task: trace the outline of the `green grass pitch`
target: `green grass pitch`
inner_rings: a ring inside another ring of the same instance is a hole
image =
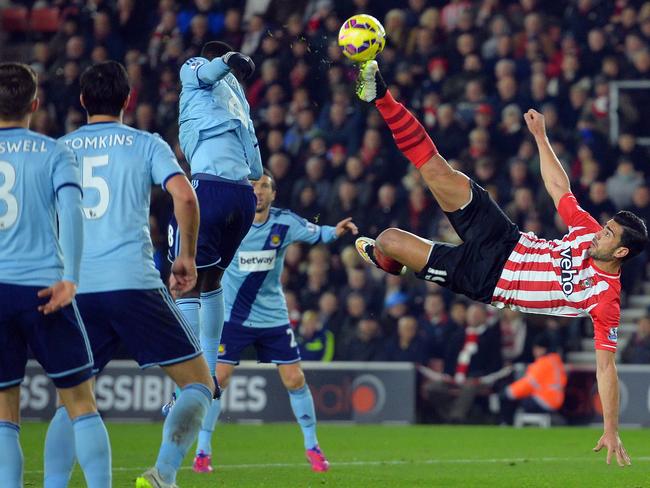
[[[319,425],[319,440],[332,465],[330,472],[324,474],[312,473],[304,457],[299,429],[296,424],[273,424],[269,425],[219,425],[215,437],[215,474],[198,476],[189,469],[189,455],[177,480],[180,488],[219,487],[346,487],[463,487],[513,487],[586,488],[607,487],[650,487],[650,432],[646,430],[623,431],[622,436],[634,464],[627,468],[605,465],[605,454],[590,452],[600,434],[600,430],[579,428],[519,429],[491,427],[386,426]],[[108,423],[113,449],[114,487],[133,487],[135,477],[154,462],[161,433],[161,424],[126,424]],[[43,423],[25,422],[20,434],[25,456],[25,487],[42,487],[42,450],[46,427]],[[84,487],[82,475],[77,466],[70,487]]]

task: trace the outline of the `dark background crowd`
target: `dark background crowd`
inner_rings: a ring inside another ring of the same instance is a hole
[[[610,134],[610,90],[613,80],[649,80],[650,70],[650,2],[627,0],[578,0],[543,2],[539,0],[187,0],[90,0],[3,1],[0,58],[27,61],[39,74],[41,108],[33,115],[33,129],[56,138],[85,122],[79,102],[79,74],[90,64],[114,58],[126,65],[133,91],[123,121],[137,128],[159,133],[173,146],[180,161],[186,164],[178,143],[179,66],[209,40],[223,40],[254,59],[257,69],[246,88],[265,166],[271,170],[278,185],[276,206],[289,208],[312,222],[331,225],[351,215],[363,234],[372,237],[393,225],[427,238],[458,243],[458,238],[418,176],[399,153],[376,110],[354,98],[355,67],[342,56],[337,40],[339,26],[354,13],[372,13],[386,26],[387,44],[378,61],[393,94],[417,115],[444,156],[486,188],[520,229],[553,240],[567,232],[542,185],[536,149],[521,116],[530,106],[545,114],[550,139],[582,206],[602,222],[619,209],[629,209],[649,221],[650,205],[648,150],[637,141],[650,135],[650,118],[643,114],[650,101],[650,87],[622,91],[618,97],[618,133]],[[472,356],[466,376],[483,377],[514,361],[530,360],[530,341],[543,330],[561,352],[580,350],[591,335],[590,321],[528,316],[475,306],[441,288],[406,277],[391,276],[363,265],[353,248],[353,237],[345,237],[328,247],[294,245],[288,250],[283,281],[293,324],[298,328],[306,359],[415,361],[446,380],[457,377],[468,328],[479,328],[478,352]],[[166,273],[166,228],[172,207],[162,190],[153,192],[151,226],[158,266]],[[650,362],[650,322],[644,319],[622,355],[631,362]],[[624,269],[624,287],[627,296],[642,289],[646,259],[644,254]]]

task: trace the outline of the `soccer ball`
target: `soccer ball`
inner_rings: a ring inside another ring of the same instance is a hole
[[[351,17],[344,22],[339,31],[338,40],[339,45],[342,49],[343,54],[351,60],[360,63],[373,59],[382,51],[385,45],[385,29],[375,17],[365,14],[359,14]]]

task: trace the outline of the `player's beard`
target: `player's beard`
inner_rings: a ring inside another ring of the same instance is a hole
[[[267,203],[261,206],[256,206],[256,213],[263,213],[268,210],[269,206],[270,208],[271,203]]]
[[[616,258],[614,257],[612,252],[606,252],[600,251],[596,248],[590,248],[588,251],[588,255],[595,260],[605,262],[610,262],[615,260]]]

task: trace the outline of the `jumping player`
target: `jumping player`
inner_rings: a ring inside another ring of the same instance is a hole
[[[196,281],[195,253],[199,221],[198,205],[192,186],[183,173],[170,147],[158,136],[122,125],[123,110],[128,105],[130,88],[126,71],[120,63],[109,61],[88,68],[80,77],[81,103],[87,111],[88,124],[60,139],[76,154],[82,170],[83,202],[85,243],[82,256],[78,306],[86,321],[91,347],[94,353],[94,374],[101,372],[122,343],[142,368],[159,365],[182,389],[175,407],[164,423],[162,441],[156,465],[137,479],[137,488],[166,488],[175,486],[176,473],[195,438],[212,399],[214,384],[196,337],[167,292],[153,261],[153,248],[149,231],[149,203],[152,183],[161,185],[172,197],[182,243],[171,270],[170,287],[175,294],[193,289]],[[74,463],[70,420],[64,409],[58,409],[50,425],[46,439],[45,462],[45,488],[61,488],[67,485]]]
[[[639,254],[647,243],[647,229],[643,221],[631,212],[620,211],[603,227],[579,206],[570,189],[569,179],[554,153],[546,136],[544,117],[531,109],[523,117],[539,148],[542,179],[569,231],[561,240],[547,241],[528,233],[521,233],[490,197],[486,191],[465,175],[453,169],[439,153],[422,126],[402,104],[394,100],[381,76],[376,60],[363,64],[359,74],[357,94],[364,101],[373,102],[388,125],[399,149],[418,170],[463,243],[457,246],[429,241],[399,229],[386,229],[375,241],[361,236],[357,241],[357,249],[365,260],[389,272],[398,273],[405,267],[415,271],[418,278],[436,283],[481,302],[490,303],[499,308],[508,307],[526,312],[570,316],[590,316],[594,323],[598,386],[603,407],[604,431],[594,450],[606,447],[608,464],[614,452],[620,466],[631,464],[618,434],[618,379],[615,364],[615,355],[620,312],[620,270],[622,262]]]
[[[0,487],[18,488],[23,486],[23,458],[19,441],[20,385],[24,378],[28,346],[56,387],[69,419],[70,443],[67,448],[78,460],[90,488],[109,488],[111,484],[111,455],[107,431],[97,410],[91,382],[93,359],[85,329],[74,300],[79,277],[83,240],[80,177],[74,154],[61,143],[28,130],[31,116],[38,108],[36,75],[28,66],[17,63],[2,63],[0,67],[0,407]]]
[[[180,97],[179,136],[181,147],[191,167],[192,183],[196,191],[201,211],[201,223],[199,231],[197,256],[198,278],[196,287],[176,302],[198,335],[210,370],[214,373],[218,347],[224,320],[224,307],[221,278],[239,245],[251,226],[255,213],[255,198],[249,179],[258,179],[262,173],[262,163],[248,103],[239,80],[244,80],[253,73],[255,66],[249,57],[237,52],[225,43],[214,41],[205,44],[200,57],[190,58],[180,69],[182,88]],[[172,221],[169,235],[171,261],[175,256],[181,240],[176,232],[176,222]]]
[[[227,319],[222,337],[217,368],[218,382],[223,388],[227,387],[235,367],[239,362],[242,351],[249,345],[255,345],[259,362],[276,364],[282,381],[288,392],[292,409],[303,433],[306,455],[314,471],[328,471],[329,463],[320,449],[316,435],[316,420],[313,400],[300,364],[300,353],[289,320],[285,299],[280,281],[287,247],[294,242],[329,243],[348,232],[359,233],[356,226],[349,217],[341,221],[334,227],[315,225],[289,211],[271,207],[276,195],[275,183],[270,172],[265,169],[263,177],[253,183],[257,203],[254,223],[237,252],[233,263],[226,271],[224,278],[224,293]],[[200,433],[193,467],[196,472],[211,472],[211,437],[221,409],[221,400],[215,400]]]

